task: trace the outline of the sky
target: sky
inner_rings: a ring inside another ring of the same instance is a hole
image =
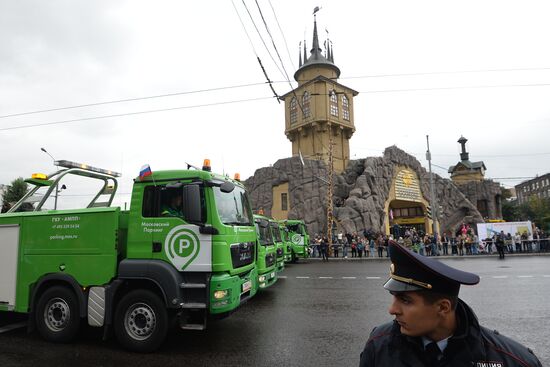
[[[186,168],[185,162],[200,166],[204,158],[210,158],[214,171],[231,175],[238,171],[244,180],[257,170],[291,155],[291,144],[284,135],[284,105],[274,98],[256,58],[260,58],[277,94],[282,96],[296,86],[293,76],[298,66],[299,43],[305,39],[311,48],[314,7],[319,6],[317,21],[321,44],[328,37],[332,41],[335,63],[341,71],[339,82],[359,92],[354,101],[356,131],[350,142],[351,159],[380,156],[386,147],[395,145],[418,158],[426,168],[426,134],[429,138],[434,172],[448,178],[447,168],[459,162],[459,136],[466,136],[471,161],[485,161],[486,175],[507,187],[550,171],[550,24],[547,20],[549,1],[349,1],[345,0],[293,1],[289,0],[137,1],[75,1],[2,0],[0,10],[0,184],[7,184],[17,177],[28,177],[35,172],[54,172],[53,160],[39,148],[45,148],[56,160],[65,159],[122,172],[116,204],[128,203],[132,181],[145,163],[155,170]],[[62,195],[87,198],[87,183],[71,183]],[[262,11],[271,39],[257,7]]]

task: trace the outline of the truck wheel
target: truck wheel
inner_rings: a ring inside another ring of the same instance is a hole
[[[115,318],[115,333],[119,342],[127,349],[138,352],[151,352],[156,350],[162,343],[167,335],[168,327],[168,316],[166,308],[163,301],[153,292],[146,290],[134,290],[124,296],[118,304],[116,309]]]
[[[53,286],[45,291],[39,298],[36,308],[35,316],[36,326],[41,336],[46,340],[53,342],[65,343],[72,341],[78,332],[80,324],[79,309],[77,298],[73,291],[63,286]]]

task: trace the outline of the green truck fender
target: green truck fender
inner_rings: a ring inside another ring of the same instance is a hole
[[[82,318],[86,317],[87,307],[87,300],[83,290],[76,280],[71,275],[63,273],[49,273],[39,278],[31,290],[31,296],[29,306],[29,313],[28,332],[34,330],[34,310],[36,302],[44,290],[53,285],[61,285],[68,286],[68,288],[72,289],[77,296],[79,305],[79,316]]]
[[[124,259],[119,263],[117,279],[126,280],[148,280],[154,283],[162,293],[167,308],[180,308],[180,304],[184,302],[182,289],[181,286],[184,282],[182,275],[170,264],[161,260],[135,259]]]

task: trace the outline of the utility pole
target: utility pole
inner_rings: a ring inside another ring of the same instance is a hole
[[[328,248],[328,253],[330,257],[332,254],[332,235],[333,213],[333,148],[332,131],[332,127],[329,123],[328,127],[329,141],[329,152],[328,150],[329,158],[329,165],[328,179],[327,202],[327,226]]]
[[[437,227],[438,219],[438,207],[435,194],[434,184],[431,163],[431,154],[429,146],[429,135],[426,135],[427,143],[427,147],[426,158],[429,164],[429,169],[430,191],[430,200],[432,215],[432,226],[433,233],[437,241],[439,239],[438,232],[438,225]]]

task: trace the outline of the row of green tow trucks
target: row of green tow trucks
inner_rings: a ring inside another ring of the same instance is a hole
[[[212,173],[209,160],[205,160],[202,169],[188,165],[187,169],[181,169],[153,172],[148,165],[143,167],[133,183],[129,210],[112,205],[118,185],[119,173],[70,161],[55,161],[58,170],[50,174],[34,174],[26,181],[31,187],[21,200],[0,216],[0,312],[14,312],[28,314],[28,331],[37,330],[44,339],[53,342],[71,342],[80,331],[82,321],[102,330],[104,339],[114,336],[125,349],[138,352],[152,352],[161,346],[172,324],[191,331],[205,330],[208,324],[230,315],[262,289],[274,285],[286,261],[307,257],[307,235],[303,222],[291,221],[280,223],[267,217],[253,216],[247,192],[240,180]],[[57,203],[60,189],[65,180],[76,176],[96,183],[97,190],[85,207],[67,208]]]

